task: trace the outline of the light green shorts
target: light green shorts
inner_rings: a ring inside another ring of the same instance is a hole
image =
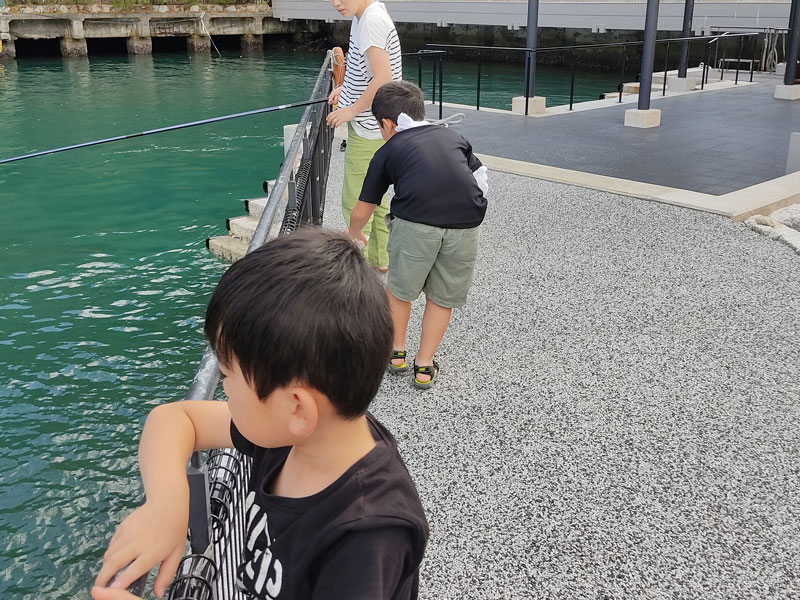
[[[436,227],[412,222],[387,215],[386,220],[390,231],[388,246],[389,259],[388,290],[400,300],[413,301],[424,291],[427,298],[436,304],[448,308],[456,308],[464,305],[471,285],[478,247],[478,227],[466,229],[452,229]]]

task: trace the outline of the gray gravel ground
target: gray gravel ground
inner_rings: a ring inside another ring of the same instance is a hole
[[[800,258],[790,249],[718,216],[492,171],[489,212],[482,231],[481,252],[468,306],[456,312],[437,357],[443,369],[434,390],[414,391],[409,376],[387,376],[372,409],[397,438],[428,515],[432,534],[422,570],[421,599],[610,598],[800,598]],[[343,154],[335,151],[325,216],[328,227],[344,227],[339,207]],[[414,354],[423,302],[414,305],[407,349]]]

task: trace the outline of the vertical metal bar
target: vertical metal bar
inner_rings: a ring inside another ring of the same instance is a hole
[[[737,58],[737,63],[735,79],[735,85],[738,85],[739,76],[741,60],[741,57],[743,49],[744,39],[744,35],[740,36],[740,40]]]
[[[575,60],[575,53],[573,50],[572,55],[571,82],[570,85],[570,95],[569,110],[572,111],[573,109],[574,87],[575,83],[575,71],[576,67]]]
[[[480,102],[481,80],[481,70],[482,64],[481,55],[479,51],[478,56],[478,63],[477,86],[476,107],[476,111],[480,109]]]
[[[718,39],[714,42],[715,44],[715,53],[714,60],[715,68],[719,69],[718,54],[720,43],[720,39],[722,38],[716,38]]]
[[[668,65],[669,52],[669,48],[670,42],[669,44],[669,40],[666,45],[666,48],[664,64],[664,72],[662,90],[662,96],[664,96],[666,92],[667,81]]]
[[[418,54],[418,86],[421,90],[422,86],[422,56]]]
[[[642,61],[641,66],[640,87],[638,101],[638,110],[649,110],[650,104],[653,71],[658,22],[659,0],[647,0],[645,27]]]
[[[439,61],[439,120],[443,119],[443,65],[444,55],[440,53],[438,63]]]
[[[794,85],[797,74],[797,63],[800,52],[800,0],[792,0],[790,12],[789,29],[787,42],[788,42],[785,59],[787,64],[784,79],[784,85]]]
[[[708,62],[710,58],[710,45],[706,43],[706,50],[705,54],[704,67],[701,73],[701,90],[704,89],[704,86],[707,80],[709,67]]]
[[[686,38],[690,37],[694,5],[694,0],[685,0],[682,33],[681,37]],[[678,68],[678,78],[686,78],[688,66],[689,52],[689,40],[685,39],[681,44],[681,49]]]
[[[539,0],[528,0],[526,34],[526,47],[532,49],[534,53],[531,60],[526,63],[527,76],[526,81],[526,115],[527,113],[527,98],[535,96],[535,85],[536,55],[535,51],[537,47]]]
[[[437,71],[436,67],[437,63],[435,57],[436,56],[432,56],[432,103],[436,103],[437,88],[436,90]]]
[[[753,50],[751,58],[751,64],[749,81],[752,82],[753,80],[754,68],[754,64],[756,59],[758,43],[758,33],[752,37],[753,43]]]
[[[529,85],[530,75],[531,75],[529,66],[530,58],[530,52],[526,50],[525,69],[525,91],[524,100],[525,104],[524,111],[524,115],[528,116],[529,92]]]
[[[211,539],[210,518],[210,501],[208,491],[208,474],[206,465],[202,464],[198,451],[191,454],[190,464],[187,468],[187,477],[190,491],[189,508],[189,526],[191,541],[191,548],[194,553],[203,553],[209,545]]]
[[[620,76],[619,90],[619,95],[618,102],[621,103],[622,101],[624,82],[624,77],[626,62],[625,46],[623,44],[622,49],[622,62]]]
[[[727,57],[727,48],[723,48],[723,55],[721,64],[720,75],[720,80],[721,82],[724,78],[725,67],[727,63],[726,59]],[[722,40],[721,37],[717,44],[720,44]]]

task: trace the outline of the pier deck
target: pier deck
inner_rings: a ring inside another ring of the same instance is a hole
[[[444,116],[465,111],[466,119],[455,128],[471,142],[477,153],[716,195],[724,194],[784,175],[791,130],[800,132],[800,106],[793,102],[774,100],[773,93],[779,77],[760,76],[757,84],[662,98],[660,92],[653,92],[651,107],[662,110],[662,126],[644,131],[623,126],[625,109],[635,108],[635,103],[614,105],[605,108],[536,118],[444,106]],[[438,118],[438,106],[428,108],[428,118]],[[740,80],[746,80],[750,75],[743,72]]]
[[[792,250],[724,217],[552,182],[491,171],[490,210],[483,228],[479,261],[469,303],[455,315],[437,356],[443,370],[434,390],[415,391],[408,376],[387,376],[372,409],[396,436],[428,514],[432,533],[422,571],[420,597],[426,600],[553,598],[788,598],[800,596],[800,472],[800,262]],[[554,150],[562,143],[542,133],[560,122],[597,122],[593,114],[514,121],[537,137],[537,160],[571,155]],[[325,224],[344,227],[338,204],[343,157],[334,151]],[[469,117],[463,126],[479,151],[513,150],[497,129],[490,129],[494,150]],[[423,302],[416,302],[410,323],[408,351],[414,354]],[[580,162],[586,168],[605,154],[587,143]],[[623,137],[621,112],[606,127]],[[717,106],[739,90],[706,96]],[[751,124],[731,118],[740,132]],[[662,103],[667,122],[672,109]],[[655,134],[669,138],[667,127]]]

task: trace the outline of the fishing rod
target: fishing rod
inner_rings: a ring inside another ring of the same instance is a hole
[[[68,146],[32,153],[4,159],[0,159],[0,165],[26,159],[47,155],[65,151],[88,147],[110,142],[119,141],[201,125],[213,123],[241,117],[312,105],[328,101],[328,97],[306,101],[279,105],[211,118],[164,127],[131,134],[117,136]]]

